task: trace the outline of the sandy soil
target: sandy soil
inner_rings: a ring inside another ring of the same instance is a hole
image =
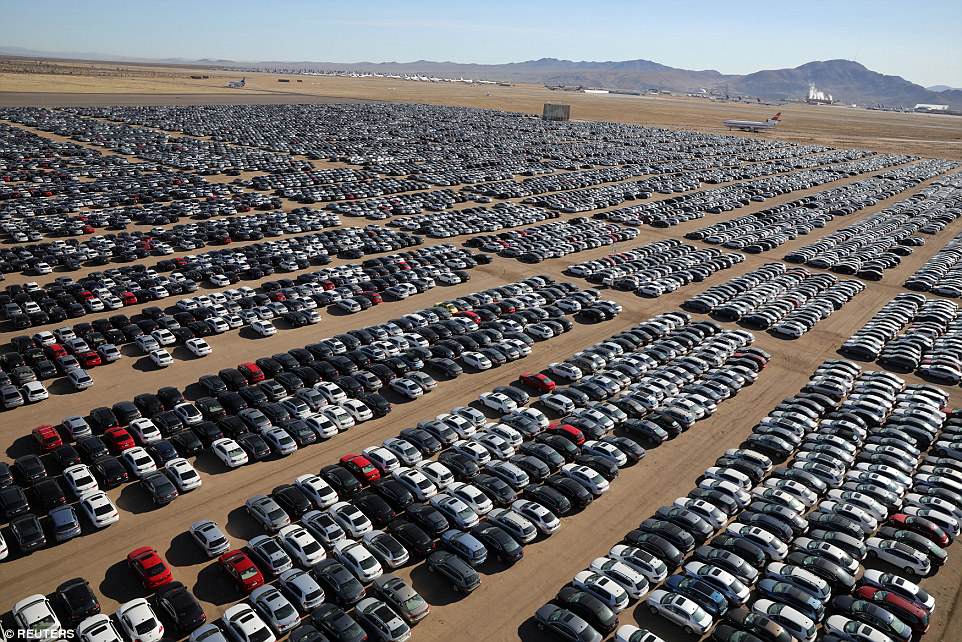
[[[580,325],[564,337],[539,344],[523,362],[441,383],[438,390],[413,403],[397,403],[392,414],[283,459],[227,472],[211,457],[203,456],[196,462],[205,485],[162,509],[153,509],[142,490],[133,485],[111,492],[122,513],[118,525],[31,555],[4,561],[0,586],[0,611],[32,591],[50,592],[66,578],[85,576],[101,597],[106,612],[142,593],[124,564],[125,553],[139,545],[154,545],[174,568],[175,577],[190,587],[213,619],[239,598],[216,565],[202,558],[184,530],[196,519],[210,518],[222,525],[237,546],[259,532],[241,508],[246,498],[335,461],[342,454],[368,446],[456,405],[467,404],[495,385],[510,383],[522,371],[538,369],[655,314],[675,308],[693,294],[813,241],[805,236],[764,255],[748,257],[742,265],[653,301],[622,292],[605,293],[626,306],[620,318],[604,324]],[[901,289],[900,283],[962,228],[958,220],[886,276],[798,341],[787,342],[756,332],[757,344],[773,353],[773,361],[757,383],[721,406],[715,416],[649,454],[640,464],[624,471],[607,496],[578,515],[565,519],[562,529],[548,540],[527,547],[525,559],[512,568],[485,566],[480,590],[460,600],[419,565],[402,571],[432,605],[432,615],[417,627],[415,638],[422,640],[541,640],[529,617],[574,574],[660,506],[689,491],[697,475],[726,448],[734,446],[750,432],[751,426],[781,399],[797,391],[813,369]],[[689,230],[753,210],[741,210],[663,230],[644,227],[637,240],[531,266],[499,258],[472,271],[471,282],[377,307],[354,316],[324,315],[320,326],[286,330],[269,339],[254,339],[243,333],[230,333],[209,339],[215,353],[204,359],[178,357],[168,370],[153,370],[136,358],[95,370],[96,386],[87,392],[58,396],[53,400],[4,414],[0,427],[0,446],[10,458],[31,451],[30,428],[167,385],[187,385],[201,375],[253,358],[299,346],[355,327],[382,322],[431,303],[544,272],[562,279],[565,266],[667,237],[680,238]],[[957,640],[962,621],[957,613],[962,581],[962,557],[958,543],[950,551],[949,563],[937,575],[922,582],[936,597],[939,605],[927,640]],[[686,639],[680,631],[636,608],[621,615],[623,623],[638,622],[670,641]],[[818,234],[823,235],[853,222],[854,218],[837,218]],[[864,216],[910,195],[911,191],[859,214]],[[962,405],[962,390],[951,389],[954,406]],[[586,288],[587,282],[568,279]]]
[[[722,133],[726,131],[720,122],[726,119],[763,119],[781,110],[784,119],[776,131],[764,135],[799,142],[863,148],[957,159],[962,159],[962,117],[882,112],[839,106],[813,106],[793,103],[779,106],[716,102],[688,97],[603,95],[548,90],[541,86],[522,84],[509,87],[455,83],[428,83],[376,78],[346,78],[227,72],[194,68],[117,64],[113,75],[107,75],[103,64],[58,63],[56,69],[62,73],[17,73],[0,65],[0,105],[187,104],[233,102],[328,102],[343,99],[413,102],[485,108],[540,114],[544,102],[570,103],[574,119],[618,121]],[[245,76],[248,84],[244,89],[226,89],[227,81]],[[189,79],[192,74],[208,74],[209,80]],[[289,78],[291,83],[279,83],[278,78]]]

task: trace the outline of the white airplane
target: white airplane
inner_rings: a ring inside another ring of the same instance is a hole
[[[778,112],[771,118],[765,121],[728,120],[723,121],[723,125],[730,129],[737,129],[743,131],[757,132],[761,130],[770,129],[774,129],[781,120],[781,112]]]

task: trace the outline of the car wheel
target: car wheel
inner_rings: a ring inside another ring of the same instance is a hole
[[[907,566],[903,569],[906,573],[914,575],[919,575],[919,573],[912,568],[913,567]]]
[[[658,613],[658,609],[652,606],[653,607],[649,607],[649,609],[652,614],[657,615]]]
[[[693,635],[694,633],[693,629],[689,626],[687,626],[683,628],[688,635]]]

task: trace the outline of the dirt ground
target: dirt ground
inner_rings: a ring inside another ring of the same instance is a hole
[[[484,108],[541,114],[543,102],[569,103],[573,119],[616,121],[720,133],[728,131],[720,123],[727,119],[766,119],[781,110],[783,119],[777,130],[763,135],[798,142],[862,148],[962,160],[962,117],[873,111],[843,106],[816,106],[803,104],[753,105],[676,96],[636,96],[552,91],[537,85],[521,84],[508,87],[493,85],[418,82],[380,78],[349,78],[238,72],[187,67],[104,63],[52,62],[49,67],[31,67],[15,60],[0,60],[0,105],[195,104],[201,103],[320,102],[344,99],[410,102]],[[227,82],[244,76],[248,80],[245,89],[227,89]],[[207,79],[191,79],[190,75],[209,75]],[[290,79],[290,83],[278,83],[279,78]]]
[[[630,293],[609,291],[604,295],[622,302],[626,311],[612,322],[577,326],[563,337],[539,343],[527,359],[482,373],[467,374],[414,402],[397,402],[392,413],[286,458],[228,471],[209,455],[196,461],[204,486],[161,509],[154,509],[143,491],[134,484],[110,493],[121,511],[121,521],[103,532],[90,533],[65,544],[0,563],[0,612],[31,592],[51,593],[65,579],[81,576],[89,580],[108,614],[120,603],[143,593],[124,564],[124,556],[137,545],[156,547],[173,567],[175,578],[187,585],[202,602],[211,621],[240,598],[214,563],[203,558],[185,532],[192,522],[206,517],[220,523],[237,547],[259,531],[241,508],[245,499],[336,461],[342,454],[359,450],[458,405],[469,403],[494,386],[511,382],[523,371],[536,370],[655,314],[674,309],[692,295],[814,241],[804,236],[769,253],[747,257],[745,263],[657,299],[642,299]],[[822,360],[835,356],[837,347],[901,289],[901,282],[962,229],[959,219],[838,312],[797,341],[783,341],[756,331],[757,344],[775,356],[756,384],[720,406],[716,415],[674,440],[650,451],[641,463],[623,471],[609,493],[580,514],[563,519],[563,527],[548,540],[527,546],[523,560],[510,569],[491,564],[482,568],[482,586],[468,598],[457,598],[420,564],[400,571],[432,605],[432,614],[415,629],[415,639],[422,641],[544,639],[531,623],[531,615],[575,574],[660,506],[688,492],[697,477],[724,449],[736,446],[779,400],[796,392]],[[544,272],[588,288],[587,282],[562,275],[568,265],[665,238],[681,238],[690,230],[755,210],[747,208],[665,229],[642,228],[636,240],[530,266],[502,258],[471,271],[472,280],[346,317],[323,313],[320,326],[284,330],[265,340],[234,332],[209,338],[214,353],[203,360],[176,353],[174,366],[155,371],[132,353],[123,362],[92,371],[97,385],[84,393],[57,393],[52,400],[0,415],[0,449],[10,458],[32,451],[29,429],[167,385],[185,386],[202,375],[247,360],[296,347],[360,326],[379,323],[433,303]],[[962,619],[956,609],[962,602],[962,546],[955,544],[942,571],[921,583],[936,596],[938,605],[926,640],[958,642]],[[671,642],[690,638],[636,606],[621,615],[622,623],[639,623]],[[914,138],[922,139],[928,117],[841,110],[841,114],[877,118],[864,128],[885,128],[891,137],[899,131],[881,121],[906,117]],[[637,117],[670,119],[672,99],[610,98],[623,105],[639,105]],[[354,97],[368,98],[361,81],[342,79],[322,87],[333,98],[354,88]],[[450,93],[444,100],[495,98],[471,93],[476,87],[437,87]],[[817,233],[821,237],[858,219],[841,216]],[[399,83],[422,91],[424,102],[434,102],[434,85]],[[862,218],[912,194],[912,190],[857,214]],[[538,90],[511,87],[503,92],[530,91],[531,110],[540,110]],[[691,102],[699,109],[731,107],[728,117],[746,116],[735,107]],[[609,98],[584,96],[585,104],[571,100],[576,111]],[[800,114],[808,110],[813,121],[835,110],[798,107]],[[257,94],[238,92],[238,102],[255,102]],[[120,104],[123,96],[101,96],[102,104]],[[954,405],[962,406],[962,390],[950,389]],[[769,201],[766,207],[798,197],[798,193]],[[150,103],[145,94],[128,94],[127,98]],[[197,93],[189,99],[205,100],[210,94]],[[8,88],[0,74],[0,89]]]

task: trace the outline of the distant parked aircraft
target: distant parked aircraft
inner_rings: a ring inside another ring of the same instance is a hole
[[[745,131],[757,132],[762,130],[775,128],[781,119],[781,111],[766,121],[726,120],[722,122],[729,130],[734,129]]]
[[[244,88],[246,84],[246,77],[238,81],[230,81],[227,86],[230,88]]]

